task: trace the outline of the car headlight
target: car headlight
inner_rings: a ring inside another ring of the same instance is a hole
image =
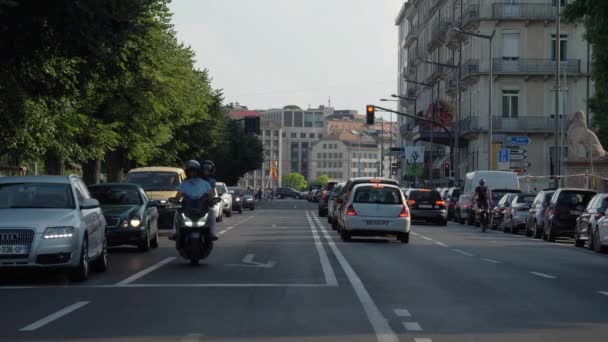
[[[43,234],[43,239],[52,239],[65,238],[69,238],[73,237],[74,233],[74,228],[72,227],[49,227],[47,228],[46,228]]]
[[[236,198],[236,201],[239,202],[241,201],[241,198]]]
[[[134,228],[138,228],[141,224],[142,223],[140,218],[136,216],[134,217],[132,217],[129,222],[130,226]]]
[[[121,223],[121,227],[124,228],[128,228],[129,224],[130,223],[126,220],[125,220]]]

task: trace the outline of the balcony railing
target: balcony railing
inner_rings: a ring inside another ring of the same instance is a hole
[[[480,73],[479,60],[477,59],[472,59],[468,60],[462,65],[461,70],[461,75],[462,79],[464,79],[470,76],[476,75]]]
[[[457,70],[453,70],[448,76],[446,79],[446,85],[445,83],[447,95],[455,96],[456,94],[457,79],[458,75],[458,71]]]
[[[479,117],[475,116],[471,116],[465,115],[466,116],[462,119],[458,121],[458,125],[459,131],[461,135],[478,132],[482,131],[482,128],[480,126],[480,121]]]
[[[447,32],[451,28],[452,24],[451,20],[447,18],[442,18],[431,28],[431,36],[429,44],[429,49],[434,47],[441,43],[445,37]]]
[[[492,18],[498,20],[555,20],[555,13],[556,9],[554,5],[550,3],[521,3],[517,4],[501,3],[494,3],[492,6]]]
[[[418,31],[418,27],[416,26],[410,26],[408,34],[404,37],[404,41],[403,43],[404,47],[406,47],[412,44],[412,42],[416,40],[417,39]]]
[[[527,59],[507,60],[500,58],[496,58],[494,61],[494,74],[509,74],[532,75],[551,75],[555,73],[556,61],[549,59]],[[580,60],[571,59],[566,61],[562,61],[560,64],[562,72],[571,75],[581,74],[581,65]]]
[[[469,27],[472,24],[477,23],[480,19],[480,9],[479,5],[477,5],[471,4],[473,5],[466,6],[463,10],[462,20],[461,25],[465,28]]]
[[[553,132],[554,124],[553,120],[549,117],[545,116],[522,116],[514,118],[510,117],[494,116],[493,119],[493,130],[499,132],[530,132],[549,133]]]

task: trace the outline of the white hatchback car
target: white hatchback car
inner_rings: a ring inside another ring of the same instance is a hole
[[[104,272],[107,267],[107,253],[106,222],[98,201],[92,198],[86,186],[78,176],[42,176],[4,177],[0,178],[0,269],[32,267],[45,268],[62,268],[68,270],[72,279],[78,281],[86,280],[89,273],[89,263],[98,271]]]
[[[342,208],[343,212],[340,216],[342,220],[340,233],[343,241],[350,241],[352,236],[395,236],[403,243],[408,243],[411,223],[409,209],[402,191],[398,186],[386,184],[370,183],[356,185]]]

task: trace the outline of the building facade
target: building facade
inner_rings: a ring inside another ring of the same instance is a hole
[[[403,111],[445,121],[450,133],[400,118],[400,132],[405,138],[405,145],[427,144],[427,151],[433,151],[433,160],[428,160],[425,167],[434,167],[436,180],[444,162],[449,161],[450,145],[456,149],[453,169],[458,182],[468,171],[493,169],[512,170],[522,175],[543,176],[553,174],[555,169],[552,154],[554,147],[554,127],[556,114],[563,115],[581,109],[588,112],[587,100],[593,93],[593,85],[590,79],[590,47],[583,37],[584,25],[561,22],[560,49],[556,50],[556,4],[565,5],[567,0],[529,0],[525,2],[497,0],[415,0],[405,3],[396,21],[399,31],[399,92],[402,99],[400,106]],[[561,82],[558,105],[556,105],[555,73],[557,55],[560,59]],[[510,150],[510,161],[498,160],[498,150]],[[489,36],[494,32],[492,40],[459,32],[454,28]],[[538,180],[537,188],[548,186],[549,178]],[[490,78],[490,65],[494,74]],[[417,85],[406,80],[422,83]]]
[[[264,160],[260,169],[255,170],[244,175],[241,182],[240,186],[245,187],[250,187],[254,189],[265,188],[269,187],[274,188],[281,186],[281,180],[280,176],[276,180],[272,177],[271,172],[273,163],[277,163],[280,165],[282,161],[283,137],[283,132],[281,128],[267,121],[261,128],[258,137],[262,143],[263,147],[263,156]]]

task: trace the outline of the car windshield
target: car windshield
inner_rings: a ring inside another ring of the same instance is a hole
[[[399,189],[391,187],[385,187],[381,185],[376,185],[374,186],[366,186],[358,187],[355,192],[354,199],[353,203],[363,203],[386,204],[402,204],[401,196],[401,192]]]
[[[557,200],[557,205],[561,207],[566,207],[571,209],[575,209],[580,206],[586,207],[589,202],[596,194],[592,192],[570,191],[563,191],[559,194],[559,198]]]
[[[234,191],[234,195],[240,196],[244,196],[248,195],[250,196],[252,195],[250,191],[249,190],[237,189],[235,190]]]
[[[536,196],[531,194],[529,195],[519,195],[517,198],[517,199],[516,203],[520,204],[527,203],[525,204],[530,204],[534,201],[535,197]]]
[[[410,192],[410,195],[408,199],[411,200],[422,202],[433,202],[437,201],[442,200],[440,193],[438,191],[432,190],[427,191],[425,190],[414,190]]]
[[[496,203],[502,199],[506,194],[512,193],[512,191],[500,190],[493,190],[491,191],[492,195],[492,202]]]
[[[226,193],[226,189],[224,185],[220,184],[216,184],[216,186],[215,187],[217,192],[220,196]]]
[[[101,205],[137,205],[142,204],[142,200],[138,189],[131,187],[122,187],[100,186],[96,186],[94,187],[90,187],[89,190],[92,196],[99,201]]]
[[[41,209],[45,208],[58,209],[71,209],[75,208],[73,193],[70,184],[52,183],[12,183],[10,184],[0,184],[0,209],[25,209],[30,208]]]
[[[137,184],[141,186],[145,191],[177,191],[179,184],[179,177],[178,173],[174,172],[130,172],[127,177],[127,182]]]

